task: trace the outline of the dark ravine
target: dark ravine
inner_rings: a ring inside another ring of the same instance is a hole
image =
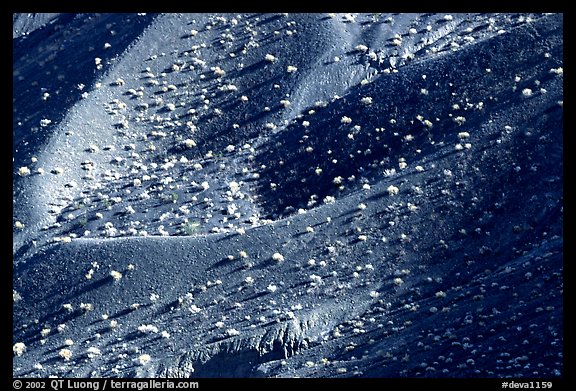
[[[14,377],[465,377],[560,378],[563,374],[563,16],[559,14],[271,14],[23,15],[13,17],[14,54],[36,50],[37,56],[14,56],[14,224],[13,311]],[[60,80],[45,72],[47,66],[65,74]],[[67,57],[77,62],[66,71]]]

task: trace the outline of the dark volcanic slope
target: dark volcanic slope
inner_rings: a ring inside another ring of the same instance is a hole
[[[14,19],[14,376],[327,377],[557,377],[563,375],[563,138],[563,16],[555,14],[209,15],[71,15]]]

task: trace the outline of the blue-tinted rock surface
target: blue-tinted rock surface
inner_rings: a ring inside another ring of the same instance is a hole
[[[13,339],[27,348],[13,360],[13,376],[138,377],[557,377],[563,375],[563,15],[557,14],[80,14],[15,15],[13,19],[14,297]]]

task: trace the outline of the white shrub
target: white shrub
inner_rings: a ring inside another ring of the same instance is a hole
[[[187,139],[183,141],[183,144],[188,148],[192,148],[197,146],[195,145],[197,145],[195,141],[191,139]]]
[[[460,126],[462,125],[466,122],[466,118],[462,116],[458,116],[452,119]]]
[[[23,176],[31,175],[30,174],[31,172],[29,168],[25,166],[24,167],[20,167],[18,170],[18,175]]]
[[[14,354],[18,356],[22,356],[26,350],[26,346],[24,343],[20,342],[17,343],[13,345],[13,350]]]
[[[191,313],[196,314],[202,311],[202,309],[198,307],[194,304],[192,304],[189,308],[190,312],[193,312]]]
[[[66,348],[59,350],[59,356],[63,358],[65,361],[69,361],[72,356],[72,351]]]
[[[365,105],[370,105],[374,102],[373,101],[371,97],[365,97],[361,98],[361,103]]]
[[[140,365],[145,365],[151,361],[151,356],[148,354],[142,354],[138,357],[138,361]]]
[[[563,75],[563,68],[561,67],[557,68],[551,68],[549,72],[552,73],[556,74],[557,75]]]
[[[23,298],[21,296],[17,291],[13,290],[13,301],[14,303],[19,301]]]
[[[97,356],[101,355],[101,350],[95,347],[89,347],[87,350],[87,354],[89,358],[93,358]]]
[[[272,260],[277,261],[275,262],[280,262],[284,261],[284,256],[277,252],[272,255]]]
[[[323,200],[324,203],[326,204],[330,204],[335,203],[336,200],[335,197],[331,196],[326,196]]]
[[[391,195],[395,195],[399,193],[399,188],[393,185],[390,185],[387,189],[388,193]]]
[[[272,293],[273,293],[277,290],[277,286],[272,284],[270,284],[269,286],[268,284],[267,290]]]
[[[110,273],[110,275],[115,281],[119,281],[122,277],[122,273],[114,270],[113,269]]]
[[[227,211],[228,215],[234,215],[236,212],[238,208],[236,204],[232,203],[232,204],[227,205]]]
[[[289,73],[293,73],[297,71],[298,68],[294,66],[290,65],[287,68],[287,72]]]
[[[138,327],[138,331],[139,331],[145,334],[154,333],[158,333],[159,331],[157,327],[153,325],[142,325]]]

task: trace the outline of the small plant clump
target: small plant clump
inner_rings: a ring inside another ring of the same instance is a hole
[[[122,273],[115,270],[113,270],[110,272],[110,276],[115,280],[113,281],[119,281],[122,277]]]
[[[26,346],[24,343],[20,342],[19,342],[13,345],[13,351],[16,356],[22,356],[26,350]]]
[[[31,172],[29,168],[25,166],[18,168],[18,175],[22,176],[22,177],[30,175]]]
[[[87,350],[87,356],[90,358],[94,358],[101,355],[101,350],[95,347],[89,347]]]
[[[144,334],[154,333],[155,334],[159,332],[158,328],[156,326],[152,325],[142,325],[138,327],[138,331],[139,331]]]
[[[397,195],[399,192],[399,188],[393,185],[390,185],[387,189],[387,190],[390,195]]]
[[[72,356],[72,352],[70,349],[64,348],[65,349],[61,349],[58,354],[62,358],[66,361],[68,361],[70,360]]]
[[[272,260],[273,260],[279,263],[284,261],[284,256],[281,254],[277,252],[272,255]]]
[[[22,298],[21,296],[17,291],[13,290],[13,302],[15,303],[23,299]]]
[[[373,101],[372,97],[364,97],[362,98],[361,99],[361,103],[368,106],[369,104],[370,106],[373,102]]]
[[[138,363],[143,366],[147,364],[151,361],[151,356],[148,354],[141,354],[138,358]]]
[[[446,293],[442,291],[439,291],[435,293],[435,297],[438,298],[444,298],[446,297]]]

